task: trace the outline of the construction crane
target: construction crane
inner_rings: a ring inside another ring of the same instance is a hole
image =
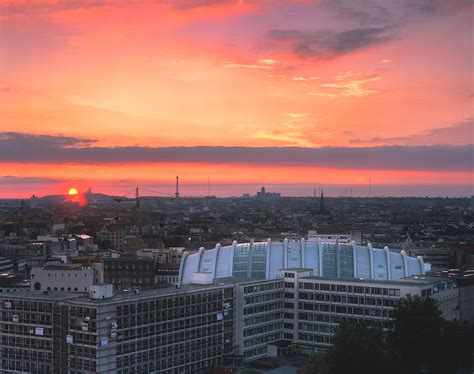
[[[173,198],[172,194],[150,190],[138,187],[137,187],[132,190],[123,196],[114,198],[114,201],[118,202],[127,201],[135,201],[135,207],[136,211],[140,211],[140,201],[141,199],[152,198],[152,196],[142,196],[139,195],[139,190],[149,192],[160,195],[166,195],[163,197]],[[133,194],[131,193],[135,192],[135,197],[133,198],[127,196]],[[164,196],[153,196],[154,197],[162,197]]]
[[[146,189],[137,187],[121,197],[114,197],[114,202],[124,202],[135,201],[135,221],[138,225],[139,221],[140,209],[140,201],[144,199],[156,198],[156,196],[140,196],[139,191],[145,191],[161,195],[166,195],[163,197],[172,198],[174,195],[161,192]],[[135,198],[127,197],[135,191]],[[164,196],[159,196],[162,197]]]
[[[208,182],[208,195],[204,196],[181,196],[179,189],[179,176],[176,176],[176,186],[175,193],[173,194],[156,191],[150,190],[143,188],[137,187],[121,197],[115,197],[114,201],[118,202],[127,201],[135,201],[135,209],[137,216],[140,210],[140,200],[148,198],[153,198],[148,196],[144,197],[139,195],[139,190],[153,193],[159,195],[163,195],[158,197],[173,199],[172,198],[177,200],[181,197],[185,199],[212,199],[216,196],[209,196],[209,179]],[[128,196],[135,192],[135,198],[128,197]]]

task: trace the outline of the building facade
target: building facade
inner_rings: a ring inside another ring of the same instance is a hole
[[[394,281],[382,281],[351,279],[329,279],[311,276],[311,269],[285,269],[280,272],[284,280],[284,299],[285,311],[284,338],[304,347],[326,348],[331,345],[331,339],[339,323],[343,321],[354,322],[364,322],[370,327],[377,327],[387,330],[393,328],[393,309],[400,298],[410,296],[431,297],[437,301],[443,317],[447,320],[459,319],[459,291],[456,281],[448,278],[430,277],[412,277]]]
[[[0,295],[0,351],[2,372],[55,373],[82,373],[86,372],[109,373],[206,373],[213,365],[222,362],[224,355],[233,353],[233,288],[228,286],[189,286],[178,290],[174,288],[139,292],[120,292],[111,297],[97,298],[62,292],[40,293],[35,292],[7,294]],[[93,290],[101,294],[99,285]]]
[[[268,344],[281,340],[283,335],[284,312],[283,295],[283,281],[280,279],[272,280],[239,282],[235,283],[234,290],[235,308],[235,353],[242,356],[244,362],[254,360],[266,356]]]
[[[40,267],[33,267],[31,271],[31,291],[64,291],[85,293],[89,293],[90,285],[104,282],[103,269],[102,263],[95,263],[89,266],[74,264],[66,264],[60,263],[56,264],[48,263]]]
[[[113,284],[115,289],[128,289],[148,287],[152,286],[155,282],[155,263],[154,259],[130,257],[122,256],[124,257],[112,258],[105,258],[103,262],[104,264],[105,283]]]

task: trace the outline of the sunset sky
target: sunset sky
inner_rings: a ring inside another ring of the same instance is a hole
[[[172,194],[175,175],[181,176],[182,194],[206,194],[208,177],[212,194],[227,196],[256,191],[260,186],[288,195],[312,195],[314,189],[323,188],[329,196],[349,194],[367,197],[370,182],[372,195],[473,195],[473,86],[473,8],[471,0],[344,0],[322,1],[298,0],[157,0],[151,1],[89,0],[0,0],[0,197],[26,197],[67,192],[71,186],[83,191],[90,187],[96,192],[123,194],[137,185]]]

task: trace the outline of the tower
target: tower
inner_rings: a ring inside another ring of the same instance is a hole
[[[179,178],[180,177],[176,176],[176,185],[175,198],[178,199],[180,194],[179,193]]]
[[[325,212],[324,203],[324,198],[323,189],[321,189],[320,203],[320,207],[319,209],[321,213]]]

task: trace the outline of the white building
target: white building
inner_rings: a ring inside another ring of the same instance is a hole
[[[373,248],[371,244],[367,246],[356,245],[355,243],[325,242],[320,239],[316,241],[296,240],[290,240],[286,239],[282,242],[273,242],[269,239],[265,242],[253,242],[238,244],[234,241],[231,246],[222,246],[218,243],[214,249],[206,250],[202,248],[195,254],[184,253],[180,265],[180,284],[192,283],[193,273],[212,273],[212,278],[220,278],[232,276],[250,279],[275,279],[281,269],[290,268],[306,268],[313,271],[313,275],[328,278],[358,278],[376,280],[395,280],[414,275],[424,275],[430,268],[430,264],[425,264],[422,257],[413,258],[406,255],[405,250],[399,253],[391,252],[387,246],[383,249]]]
[[[316,241],[320,240],[324,242],[331,242],[335,243],[336,241],[340,243],[350,243],[352,242],[352,238],[350,234],[318,234],[316,230],[312,230],[308,231],[308,241]]]
[[[103,283],[104,277],[103,264],[97,263],[89,267],[80,265],[64,264],[47,264],[41,267],[34,267],[31,271],[31,291],[64,291],[88,293],[91,285]]]
[[[331,339],[339,323],[343,321],[354,322],[364,322],[371,327],[378,327],[386,330],[393,328],[393,309],[400,298],[411,296],[430,297],[437,301],[443,318],[451,321],[459,319],[459,289],[455,280],[447,278],[423,276],[414,276],[398,280],[386,281],[351,279],[329,279],[311,276],[311,269],[283,269],[280,274],[284,284],[284,302],[285,308],[284,339],[288,340],[303,346],[324,348],[331,346]]]

